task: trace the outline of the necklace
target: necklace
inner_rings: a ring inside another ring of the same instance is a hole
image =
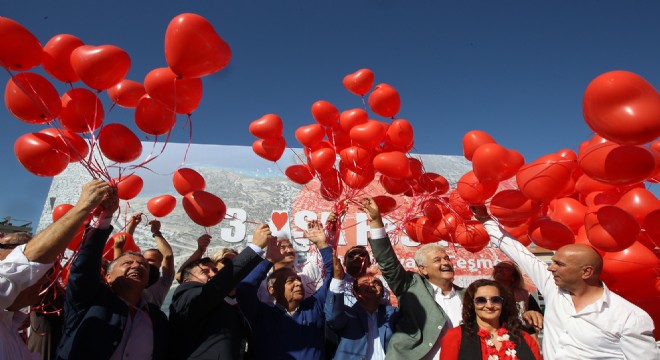
[[[515,350],[516,346],[514,342],[510,340],[509,332],[504,328],[499,328],[497,331],[497,341],[499,341],[501,345],[500,350],[497,349],[493,340],[493,335],[487,330],[481,329],[478,331],[478,335],[485,343],[488,356],[488,360],[510,360],[517,359]]]

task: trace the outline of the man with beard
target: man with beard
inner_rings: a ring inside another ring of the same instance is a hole
[[[437,244],[428,244],[420,248],[415,255],[418,272],[406,271],[396,255],[388,237],[377,205],[371,198],[365,198],[361,203],[360,209],[366,213],[370,227],[370,235],[369,242],[376,261],[385,279],[399,301],[400,317],[387,350],[387,359],[439,359],[441,341],[444,334],[451,328],[459,325],[461,317],[463,295],[465,290],[453,284],[454,275],[453,264],[443,247]]]

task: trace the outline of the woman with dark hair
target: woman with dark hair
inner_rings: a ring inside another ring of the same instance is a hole
[[[463,299],[462,322],[460,326],[449,330],[443,338],[440,356],[440,360],[473,360],[477,359],[488,360],[507,360],[511,359],[532,360],[541,360],[538,344],[528,333],[522,330],[522,324],[518,317],[518,310],[514,298],[505,295],[509,293],[497,281],[482,279],[474,282],[467,288]]]
[[[499,283],[510,293],[514,296],[519,313],[519,317],[523,323],[524,330],[531,334],[537,339],[537,334],[543,326],[543,318],[542,311],[538,304],[534,298],[525,287],[522,273],[516,264],[510,261],[502,261],[494,266],[492,275],[493,279]],[[532,315],[530,312],[536,312]]]

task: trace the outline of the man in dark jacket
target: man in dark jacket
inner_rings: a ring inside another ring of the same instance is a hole
[[[112,357],[138,359],[165,359],[168,340],[167,317],[155,306],[147,303],[140,297],[148,281],[148,271],[147,262],[141,254],[128,252],[116,259],[109,265],[105,280],[101,278],[102,253],[106,242],[112,230],[110,224],[113,214],[118,209],[118,200],[116,191],[101,202],[101,211],[92,221],[88,229],[79,252],[72,264],[69,276],[64,309],[64,330],[58,350],[58,359],[108,359]]]
[[[243,317],[238,308],[226,302],[225,298],[241,279],[262,261],[261,255],[269,240],[275,240],[267,225],[262,225],[255,230],[252,243],[230,262],[218,271],[214,263],[208,258],[199,259],[188,264],[181,273],[183,283],[175,291],[170,308],[170,322],[172,337],[171,355],[175,359],[241,359],[245,350],[241,346],[246,325]]]

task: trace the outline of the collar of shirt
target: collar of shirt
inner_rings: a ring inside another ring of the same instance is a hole
[[[605,284],[601,282],[601,286],[603,287],[603,292],[600,298],[591,304],[583,308],[580,312],[576,312],[574,306],[572,306],[572,312],[571,316],[577,316],[586,314],[602,312],[607,305],[611,303],[611,295],[610,291]],[[560,293],[573,304],[573,300],[571,294],[567,291],[561,288],[559,288]]]
[[[293,312],[289,312],[288,308],[286,308],[280,304],[279,303],[275,303],[275,307],[279,308],[280,309],[285,313],[290,316],[293,317],[296,312],[298,311],[299,307],[296,307],[294,311]]]
[[[458,294],[453,286],[452,287],[450,291],[449,294],[445,295],[442,290],[442,289],[435,285],[431,283],[430,283],[433,288],[434,292],[434,296],[440,296],[444,298],[451,298],[456,295]]]

